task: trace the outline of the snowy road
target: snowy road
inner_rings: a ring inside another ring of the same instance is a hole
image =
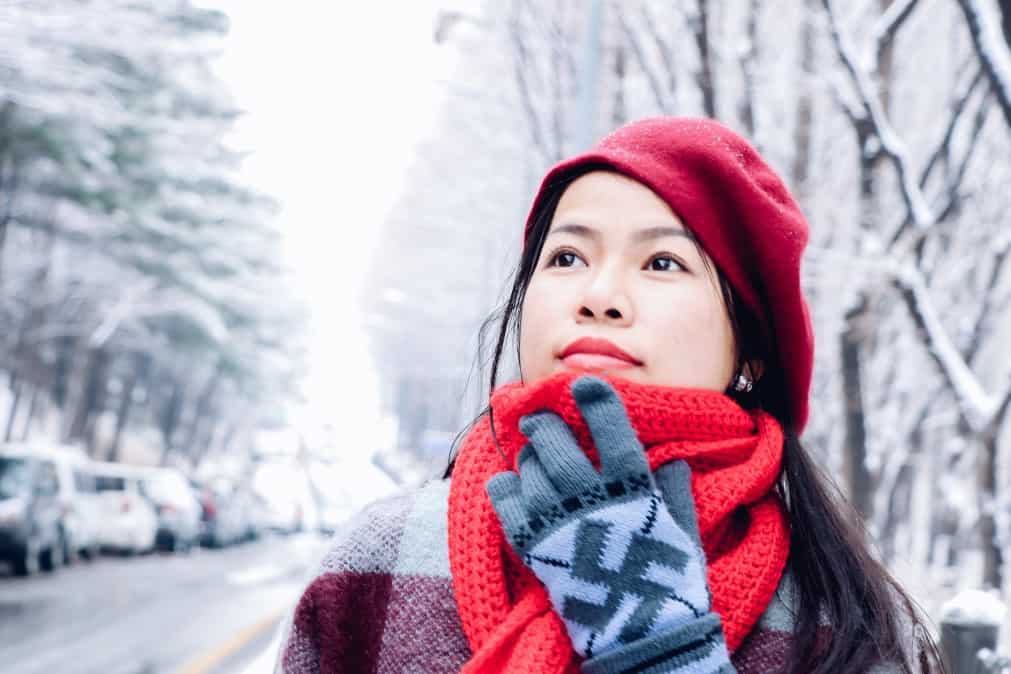
[[[0,570],[0,671],[21,674],[230,674],[243,671],[251,660],[262,659],[285,612],[290,608],[323,553],[325,541],[313,534],[270,539],[221,550],[198,550],[188,555],[152,555],[131,559],[106,556],[91,564],[84,562],[54,574],[25,579],[11,577]]]

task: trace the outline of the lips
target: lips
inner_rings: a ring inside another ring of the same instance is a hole
[[[608,340],[597,338],[582,338],[573,342],[562,352],[560,357],[566,366],[577,369],[598,370],[625,369],[638,366],[643,363]]]

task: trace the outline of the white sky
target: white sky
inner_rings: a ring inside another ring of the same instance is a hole
[[[251,2],[247,0],[204,0],[199,4],[221,8],[231,17],[232,29],[218,70],[247,115],[240,124],[233,145],[254,151],[244,167],[247,179],[282,202],[281,226],[285,236],[285,259],[297,270],[298,291],[311,309],[310,375],[305,388],[311,407],[297,413],[301,424],[332,422],[354,438],[364,440],[374,433],[377,411],[376,388],[358,305],[359,289],[385,213],[393,206],[415,146],[434,122],[452,64],[453,48],[436,45],[431,38],[436,10],[461,4],[450,0],[413,0],[409,2]]]

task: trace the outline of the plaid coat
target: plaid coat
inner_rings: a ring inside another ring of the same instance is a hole
[[[450,575],[447,528],[448,480],[430,482],[419,490],[381,500],[367,507],[334,537],[334,543],[288,619],[275,670],[275,674],[448,674],[457,672],[472,654],[457,614]],[[784,575],[774,598],[750,635],[731,658],[740,674],[765,674],[782,671],[791,641],[793,592],[789,576]],[[891,667],[875,669],[882,674],[900,670]]]

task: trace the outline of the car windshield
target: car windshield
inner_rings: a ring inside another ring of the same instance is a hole
[[[24,459],[5,457],[0,457],[0,498],[12,498],[22,495],[28,490],[30,483],[30,470],[28,462]]]

